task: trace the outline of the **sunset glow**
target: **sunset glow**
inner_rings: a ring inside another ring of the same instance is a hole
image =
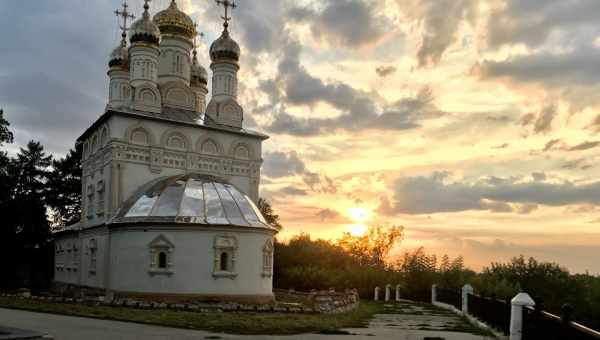
[[[256,153],[260,170],[260,197],[268,200],[284,226],[277,239],[285,240],[304,232],[315,238],[338,239],[345,231],[359,236],[372,224],[404,225],[405,238],[392,255],[422,246],[435,255],[464,256],[466,265],[477,270],[493,261],[502,261],[521,254],[559,263],[576,272],[600,273],[600,67],[600,31],[597,1],[554,0],[540,1],[503,0],[475,1],[397,0],[242,0],[232,15],[230,33],[241,45],[238,100],[244,110],[244,129],[258,131],[270,137]],[[27,22],[18,33],[3,36],[3,62],[0,68],[0,102],[15,134],[15,143],[5,146],[12,155],[31,139],[40,140],[50,154],[64,155],[82,131],[104,112],[108,95],[108,54],[122,39],[113,18],[97,13],[111,13],[123,3],[119,0],[102,1],[44,1],[23,11],[21,1],[0,1],[0,12],[12,14],[2,24],[4,33]],[[209,45],[222,33],[222,19],[201,0],[178,0],[178,6],[199,24],[198,30],[206,33],[198,48],[198,62],[210,71]],[[142,13],[143,1],[130,1],[132,13]],[[151,8],[166,8],[172,0],[154,0]],[[41,32],[50,32],[54,38],[30,40]],[[219,150],[228,158],[233,154],[228,145]],[[157,146],[162,136],[152,136]]]

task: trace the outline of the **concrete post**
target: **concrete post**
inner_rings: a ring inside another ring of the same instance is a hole
[[[379,287],[375,287],[374,292],[374,301],[379,301],[379,295],[380,289]]]
[[[431,290],[431,298],[432,304],[436,302],[437,302],[437,284],[433,284]]]
[[[535,303],[531,297],[526,293],[518,293],[511,301],[511,309],[510,332],[510,340],[522,340],[523,322],[523,307],[526,306],[532,307],[535,306]]]
[[[391,285],[389,284],[388,283],[385,287],[385,301],[388,302],[390,300],[391,296]]]
[[[462,309],[461,309],[464,314],[468,314],[468,296],[469,294],[473,294],[474,290],[472,286],[469,284],[465,284],[462,289]]]
[[[400,286],[398,283],[395,288],[395,299],[397,302],[400,301]]]

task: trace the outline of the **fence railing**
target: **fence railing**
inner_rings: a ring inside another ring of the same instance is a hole
[[[469,295],[467,300],[468,306],[468,313],[472,315],[506,335],[510,335],[510,325],[511,305],[505,301],[498,300],[494,297],[489,298],[476,295]]]
[[[556,340],[568,339],[571,340],[589,340],[600,339],[600,333],[575,322],[571,321],[572,309],[568,304],[562,307],[562,316],[557,316],[543,311],[543,302],[537,301],[535,308],[528,306],[523,309],[523,340],[535,340],[539,339]]]
[[[462,295],[460,290],[454,290],[442,288],[437,287],[437,300],[444,303],[451,305],[455,307],[459,310],[462,308]]]
[[[432,285],[432,303],[441,307],[457,309],[471,321],[478,324],[485,323],[487,327],[501,332],[511,340],[600,340],[600,332],[572,321],[572,307],[564,305],[561,317],[543,311],[543,302],[539,299],[537,304],[527,293],[518,293],[509,303],[495,298],[488,298],[475,295],[472,287],[467,284],[462,288],[462,292],[440,288],[436,285]]]

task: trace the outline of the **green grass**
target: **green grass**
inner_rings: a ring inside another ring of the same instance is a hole
[[[205,313],[165,310],[148,310],[120,307],[97,306],[61,303],[0,297],[0,307],[47,313],[122,321],[207,331],[221,333],[253,335],[264,334],[283,335],[305,333],[316,333],[329,334],[334,333],[343,328],[360,328],[365,327],[374,314],[383,312],[383,305],[363,300],[357,309],[347,313],[331,315],[317,314],[250,313]]]

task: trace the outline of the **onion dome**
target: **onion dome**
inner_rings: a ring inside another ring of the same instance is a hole
[[[173,0],[167,9],[160,12],[155,15],[153,21],[159,27],[161,34],[175,35],[182,36],[190,40],[194,38],[196,33],[194,24],[191,18],[183,12],[179,10],[175,0]]]
[[[142,18],[133,23],[130,29],[131,33],[131,43],[140,42],[145,42],[154,44],[158,44],[160,40],[160,30],[156,24],[152,20],[149,13],[149,6],[147,1],[144,6],[144,12]]]
[[[127,67],[128,59],[128,51],[127,44],[125,38],[124,39],[120,45],[113,50],[110,55],[109,66],[110,67],[122,67],[126,68]]]
[[[202,85],[206,86],[208,83],[208,75],[207,71],[203,66],[198,63],[197,58],[197,52],[194,50],[193,62],[191,68],[191,85],[194,86]]]
[[[276,231],[278,230],[269,224],[251,199],[237,188],[224,180],[210,175],[187,174],[159,179],[150,183],[143,187],[128,200],[123,203],[112,222],[114,224],[141,224],[146,223],[154,225],[158,224],[181,225],[207,225],[266,229]]]
[[[213,62],[233,62],[237,63],[239,61],[240,53],[240,48],[237,42],[233,40],[230,36],[228,31],[227,24],[225,24],[225,28],[222,34],[218,39],[214,41],[210,48],[210,57]]]

